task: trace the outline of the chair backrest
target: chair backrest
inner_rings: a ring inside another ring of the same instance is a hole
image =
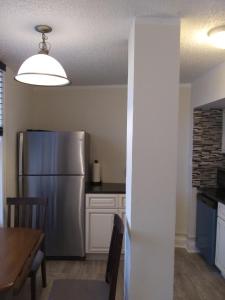
[[[114,216],[114,224],[112,233],[108,258],[106,271],[105,280],[109,285],[109,300],[115,300],[116,292],[117,279],[118,275],[120,259],[122,247],[124,230],[124,227],[122,219],[116,214]]]
[[[8,214],[7,226],[10,227],[23,227],[28,228],[39,229],[43,231],[44,233],[45,225],[46,213],[47,199],[43,198],[39,198],[33,197],[30,198],[26,197],[16,197],[12,198],[7,198]],[[13,215],[13,206],[14,208],[14,218]]]

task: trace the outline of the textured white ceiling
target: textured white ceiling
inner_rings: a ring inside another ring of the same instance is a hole
[[[26,57],[36,53],[38,44],[41,36],[33,30],[34,25],[45,23],[51,25],[54,30],[49,36],[49,40],[52,45],[51,55],[61,61],[74,85],[111,84],[125,84],[127,80],[127,59],[128,37],[132,19],[136,16],[177,16],[181,18],[181,82],[192,82],[195,78],[214,66],[225,60],[225,50],[219,50],[212,47],[204,37],[209,28],[225,23],[225,0],[94,0],[0,0],[0,59],[16,71]]]

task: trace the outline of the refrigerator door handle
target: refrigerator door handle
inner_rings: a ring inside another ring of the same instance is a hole
[[[78,222],[79,230],[81,234],[81,244],[83,256],[85,255],[85,234],[84,230],[85,226],[85,208],[84,204],[85,200],[84,183],[85,185],[84,181],[83,181],[80,186],[79,197],[79,207]]]
[[[18,138],[19,142],[18,140],[18,148],[19,146],[18,153],[18,167],[19,175],[23,175],[23,168],[24,170],[23,165],[23,143],[24,145],[23,138],[23,133],[19,133]]]
[[[17,188],[18,192],[18,196],[20,197],[23,197],[23,177],[22,176],[18,176],[18,190]]]

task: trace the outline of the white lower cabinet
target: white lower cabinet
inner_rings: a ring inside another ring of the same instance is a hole
[[[114,214],[119,214],[124,221],[125,215],[124,199],[125,195],[113,194],[112,195],[106,194],[87,194],[86,197],[86,253],[94,253],[98,254],[104,253],[108,253],[111,237],[113,225]],[[96,206],[98,208],[92,208]],[[114,208],[108,208],[112,206]]]
[[[219,270],[222,272],[223,276],[225,275],[225,221],[219,217],[217,219],[217,228],[216,247],[216,252],[215,263]]]
[[[88,209],[86,213],[86,252],[89,253],[103,253],[108,252],[113,225],[114,214],[117,213],[117,210],[97,209]]]

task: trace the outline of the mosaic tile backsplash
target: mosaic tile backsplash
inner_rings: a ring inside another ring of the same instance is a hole
[[[193,137],[193,160],[192,183],[193,187],[215,187],[216,183],[217,167],[225,167],[225,156],[221,153],[222,139],[222,133],[223,111],[220,109],[195,109],[194,112]]]

